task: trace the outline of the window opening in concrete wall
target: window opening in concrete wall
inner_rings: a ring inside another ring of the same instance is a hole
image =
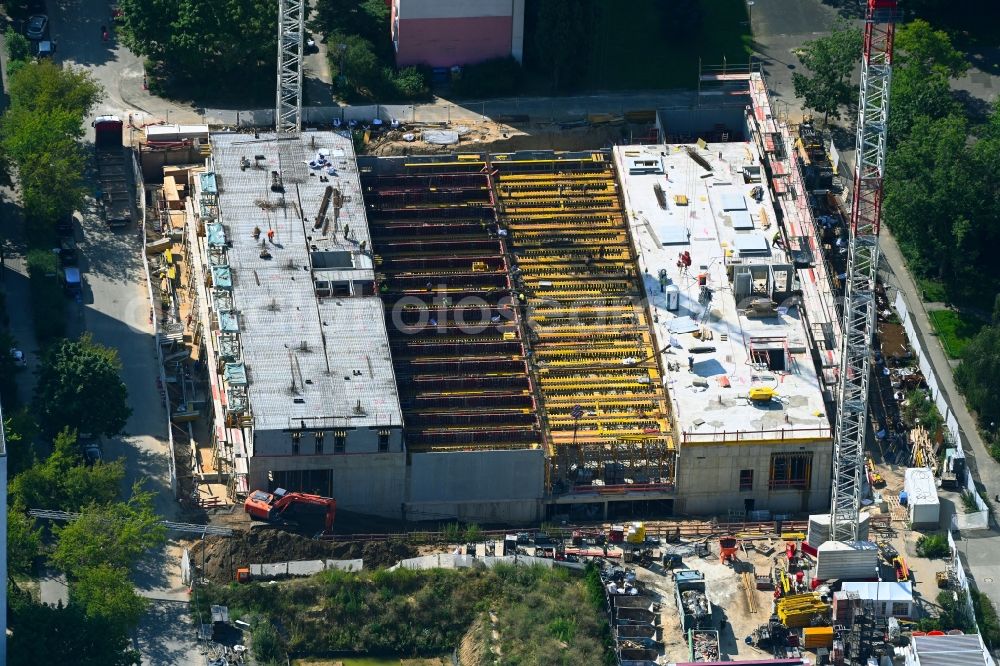
[[[769,485],[769,489],[806,489],[809,485],[811,473],[812,452],[804,453],[789,453],[785,454],[775,453],[771,454]]]
[[[380,430],[378,433],[378,448],[379,452],[388,452],[389,448],[390,434],[388,430]]]
[[[323,452],[325,436],[325,432],[315,432],[315,454],[322,454]]]
[[[346,432],[342,431],[337,431],[334,436],[334,453],[345,453],[346,447]]]
[[[295,455],[299,454],[300,450],[301,433],[296,432],[291,434],[292,446],[292,454]]]
[[[753,469],[740,470],[739,485],[739,491],[752,491],[753,487]]]

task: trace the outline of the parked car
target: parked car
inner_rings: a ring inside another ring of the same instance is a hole
[[[48,25],[48,18],[44,15],[33,15],[27,20],[25,32],[27,37],[32,40],[41,40],[45,37]]]
[[[76,267],[67,267],[63,269],[62,282],[64,293],[68,296],[76,298],[82,296],[82,279],[80,270]]]
[[[9,351],[12,360],[15,366],[19,368],[23,368],[27,366],[27,362],[26,357],[23,351],[16,348],[11,348]]]
[[[77,440],[78,444],[85,461],[88,465],[92,465],[103,460],[103,453],[100,438],[90,434],[79,434]]]
[[[56,223],[56,230],[59,235],[66,236],[71,236],[74,232],[74,218],[72,214],[68,214],[59,218]]]
[[[307,33],[304,33],[303,37],[304,41],[303,49],[303,53],[307,55],[320,52],[314,37]]]
[[[35,55],[39,58],[49,58],[53,56],[56,48],[56,44],[54,41],[46,40],[42,40],[37,42],[36,41],[37,46]]]
[[[78,254],[75,240],[71,237],[66,237],[61,240],[58,252],[60,263],[63,267],[72,266],[77,266]]]

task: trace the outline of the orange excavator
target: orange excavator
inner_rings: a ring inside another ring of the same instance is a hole
[[[306,493],[289,492],[282,488],[278,488],[272,493],[261,490],[254,490],[245,500],[244,509],[253,519],[267,522],[273,525],[299,527],[307,529],[318,523],[322,523],[322,533],[327,534],[331,532],[336,510],[336,503],[334,499]]]

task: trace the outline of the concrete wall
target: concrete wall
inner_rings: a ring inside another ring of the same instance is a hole
[[[678,489],[675,509],[676,513],[699,514],[725,514],[730,510],[745,511],[745,500],[754,499],[754,510],[768,510],[774,513],[820,512],[827,509],[830,501],[832,460],[832,441],[818,443],[754,445],[750,444],[690,445],[681,448],[678,464]],[[771,453],[796,453],[810,450],[813,454],[809,490],[768,490]],[[753,486],[751,491],[740,491],[740,470],[753,469]]]
[[[335,447],[335,439],[334,430],[324,430],[307,429],[294,431],[300,434],[298,456],[293,454],[293,430],[258,430],[254,432],[252,456],[289,456],[307,458],[316,456],[315,436],[317,432],[323,432],[323,454],[333,454]],[[356,454],[379,453],[379,428],[362,427],[347,430],[344,455]],[[390,428],[388,452],[398,453],[403,451],[402,428]]]
[[[329,470],[333,496],[337,501],[338,509],[397,518],[401,515],[400,509],[404,499],[406,468],[406,457],[403,452],[386,454],[342,455],[254,456],[250,460],[248,481],[251,489],[270,489],[269,471],[286,472],[321,470]]]
[[[544,479],[544,460],[541,450],[503,451],[424,453],[411,454],[407,516],[415,520],[454,517],[459,519],[480,522],[531,522],[540,519]]]

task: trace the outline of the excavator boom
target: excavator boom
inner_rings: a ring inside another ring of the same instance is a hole
[[[314,523],[317,519],[321,519],[323,532],[327,534],[331,531],[335,516],[336,503],[334,499],[313,494],[288,492],[280,488],[273,493],[257,490],[249,494],[244,504],[245,511],[254,519],[276,524],[291,525],[302,525],[306,523]]]

